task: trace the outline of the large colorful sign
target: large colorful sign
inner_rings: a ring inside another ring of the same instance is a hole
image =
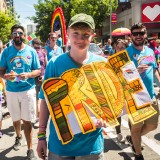
[[[52,78],[45,81],[42,86],[51,116],[52,120],[54,124],[59,138],[63,144],[67,144],[73,139],[74,135],[81,132],[85,134],[96,130],[95,124],[97,121],[97,119],[103,119],[108,126],[114,126],[118,125],[117,117],[121,114],[125,105],[130,121],[131,119],[132,124],[138,123],[150,117],[156,113],[156,112],[151,105],[151,100],[149,95],[146,89],[134,64],[130,60],[126,51],[122,51],[110,57],[109,58],[107,63],[103,62],[95,62],[85,65],[79,69],[72,69],[65,72],[58,78]]]
[[[154,22],[160,22],[160,2],[153,2],[155,3],[142,4],[142,21],[143,23]]]

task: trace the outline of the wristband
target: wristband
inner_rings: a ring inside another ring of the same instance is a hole
[[[46,133],[44,132],[39,132],[37,135],[38,140],[45,140],[46,138]]]

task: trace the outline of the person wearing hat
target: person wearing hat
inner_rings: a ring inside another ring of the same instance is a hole
[[[57,40],[57,33],[56,32],[52,32],[51,34],[50,32],[48,36],[49,44],[50,45],[46,46],[45,50],[47,57],[48,62],[52,57],[59,56],[57,55],[63,54],[63,51],[61,47],[60,47],[56,44]]]
[[[108,61],[104,57],[88,52],[89,45],[95,35],[94,30],[95,32],[95,24],[93,18],[89,15],[81,13],[72,17],[70,20],[67,32],[68,36],[70,40],[71,47],[70,51],[57,57],[56,59],[52,58],[49,62],[46,69],[45,76],[44,80],[54,77],[59,77],[66,71],[75,68],[80,68],[84,65],[96,61]],[[77,159],[82,160],[89,160],[87,159],[96,160],[103,160],[104,158],[103,154],[104,146],[104,141],[102,133],[102,126],[106,128],[106,124],[103,121],[97,120],[96,125],[97,129],[95,131],[85,134],[79,133],[74,135],[73,140],[66,144],[62,144],[57,135],[56,130],[51,119],[49,128],[48,151],[49,149],[48,156],[48,160],[73,160]],[[46,135],[46,128],[49,116],[48,108],[45,100],[43,91],[41,89],[40,93],[41,103],[40,107],[39,126],[39,130],[38,134]],[[45,136],[42,138],[38,138],[37,152],[40,159],[45,159],[47,155],[47,142]],[[74,123],[75,126],[78,123],[74,116],[74,112],[68,117],[69,121]]]

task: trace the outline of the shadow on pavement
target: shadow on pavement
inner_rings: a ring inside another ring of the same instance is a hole
[[[154,138],[159,141],[160,141],[160,133],[156,134],[155,133]]]
[[[131,160],[130,156],[131,158],[133,154],[131,153],[122,152],[124,151],[122,149],[128,148],[128,144],[119,144],[117,145],[117,143],[115,143],[115,140],[111,139],[104,139],[104,153],[107,152],[111,151],[110,150],[114,151],[118,151],[119,149],[119,153],[118,154],[122,157],[123,157],[124,160]],[[120,145],[120,147],[118,146],[119,145]]]
[[[25,157],[19,156],[9,157],[11,158],[6,157],[6,155],[10,152],[12,152],[10,151],[14,148],[12,147],[11,147],[7,149],[2,151],[0,154],[0,159],[3,160],[25,160]],[[18,154],[18,153],[17,152],[17,154]]]
[[[3,132],[3,134],[5,134],[11,137],[15,134],[14,128],[15,127],[11,126],[10,127],[2,130]]]

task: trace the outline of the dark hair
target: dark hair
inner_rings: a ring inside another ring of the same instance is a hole
[[[36,38],[35,37],[32,41],[32,45],[37,44],[37,45],[41,45],[41,43],[40,39]]]
[[[57,38],[57,33],[56,32],[52,32],[48,34],[48,38],[50,38],[51,35],[56,35]]]
[[[25,32],[24,27],[20,25],[16,24],[12,26],[11,29],[11,33],[12,33],[14,29],[18,29],[18,28],[22,29],[23,32]]]
[[[132,32],[132,31],[136,29],[140,29],[144,28],[145,30],[145,32],[146,30],[147,32],[146,27],[143,23],[138,23],[140,22],[133,24],[131,27],[131,34]]]

